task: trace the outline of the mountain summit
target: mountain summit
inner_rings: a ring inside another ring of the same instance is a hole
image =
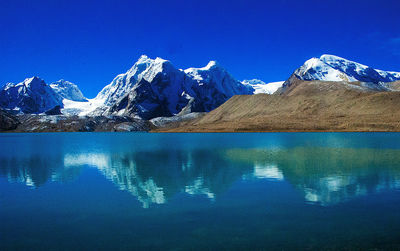
[[[253,94],[254,90],[251,86],[243,84],[235,79],[224,69],[214,61],[210,61],[207,66],[200,68],[190,68],[186,70],[181,70],[174,67],[170,61],[159,58],[151,59],[144,55],[125,73],[119,75],[97,95],[96,100],[101,100],[103,104],[99,108],[95,110],[93,114],[100,115],[119,115],[136,116],[145,119],[151,119],[157,117],[167,117],[179,114],[191,112],[207,112],[217,107],[234,95],[245,94]]]
[[[77,86],[77,85],[65,80],[60,80],[49,85],[45,83],[45,81],[35,76],[24,80],[23,82],[17,84],[9,83],[0,88],[0,107],[13,113],[39,114],[53,109],[54,108],[59,107],[57,109],[63,108],[65,103],[78,101],[82,102],[87,100]]]
[[[400,72],[393,72],[374,69],[365,65],[342,58],[337,56],[324,54],[319,58],[312,58],[308,60],[299,68],[293,74],[300,79],[309,81],[313,80],[330,81],[343,81],[352,82],[357,81],[377,84],[385,82],[392,82],[400,79]]]
[[[48,85],[41,79],[37,77],[26,78],[23,82],[17,84],[9,83],[0,89],[0,107],[8,110],[12,110],[16,113],[41,113],[51,109],[57,106],[62,106],[62,98]]]
[[[87,101],[87,100],[83,95],[81,91],[78,87],[78,86],[68,81],[61,79],[61,80],[51,83],[50,86],[58,95],[65,99],[75,101]]]

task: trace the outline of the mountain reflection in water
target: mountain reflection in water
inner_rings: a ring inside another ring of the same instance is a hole
[[[382,190],[400,188],[400,149],[317,147],[300,146],[286,147],[236,148],[227,146],[210,149],[203,147],[187,149],[184,147],[167,149],[110,151],[106,149],[60,152],[49,154],[29,154],[16,156],[0,154],[0,177],[4,177],[10,182],[19,182],[35,188],[39,188],[49,182],[68,182],[78,177],[84,168],[95,168],[121,190],[127,191],[138,199],[146,209],[153,204],[163,204],[178,193],[203,196],[211,200],[218,200],[218,195],[229,189],[234,182],[263,179],[272,182],[288,182],[302,193],[306,202],[327,206],[345,201],[355,197],[378,192]]]

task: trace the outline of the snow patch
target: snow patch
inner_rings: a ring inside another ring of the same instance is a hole
[[[273,94],[282,86],[285,81],[281,81],[275,82],[266,83],[260,80],[256,79],[251,79],[253,80],[245,80],[241,82],[245,85],[250,85],[254,90],[253,94]]]

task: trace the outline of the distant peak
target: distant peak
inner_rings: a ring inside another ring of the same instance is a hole
[[[346,59],[342,58],[338,56],[327,54],[323,54],[319,59],[323,61],[328,60],[344,60],[349,61]]]
[[[144,54],[140,56],[139,59],[140,60],[145,60],[150,58],[146,55]]]
[[[303,66],[304,67],[307,69],[308,69],[318,66],[316,65],[325,64],[322,62],[324,61],[320,59],[322,58],[318,58],[314,57],[310,59],[305,62]]]
[[[309,59],[304,63],[310,63],[319,61],[321,58],[313,57]]]
[[[334,63],[338,63],[338,62],[346,64],[354,64],[359,65],[357,66],[363,68],[367,68],[369,67],[365,65],[357,62],[355,61],[349,60],[338,56],[326,54],[325,54],[320,57],[320,60],[325,63],[330,65]]]
[[[74,86],[76,85],[71,82],[63,79],[61,79],[57,81],[50,84],[51,86],[55,85],[60,86]]]
[[[219,67],[219,65],[216,61],[212,60],[207,64],[208,65],[203,68],[209,69],[215,67]]]
[[[243,80],[242,83],[247,84],[252,84],[250,85],[257,84],[267,84],[263,81],[258,79],[251,79],[247,80]]]
[[[30,82],[34,80],[42,80],[37,76],[32,76],[34,77],[27,78],[24,80],[28,82],[29,81]]]
[[[169,62],[169,61],[159,57],[156,57],[155,61],[156,63],[160,63]]]
[[[146,55],[142,55],[138,60],[136,63],[136,65],[141,64],[150,64],[154,63],[157,64],[161,64],[166,62],[170,62],[167,60],[163,59],[159,57],[157,57],[154,59],[152,59]]]
[[[25,84],[30,85],[31,83],[40,82],[44,82],[42,79],[37,76],[34,76],[30,78],[26,78],[23,82]]]
[[[146,55],[141,55],[137,61],[136,64],[140,64],[147,63],[153,61]]]

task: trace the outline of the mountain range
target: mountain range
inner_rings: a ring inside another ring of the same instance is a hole
[[[157,117],[166,117],[193,112],[209,112],[217,107],[233,96],[237,95],[272,92],[268,85],[260,80],[242,81],[237,80],[215,61],[211,61],[203,68],[191,68],[184,70],[175,68],[171,62],[160,58],[152,59],[144,55],[125,73],[116,76],[111,83],[103,88],[94,99],[86,99],[76,84],[62,80],[47,85],[43,80],[37,77],[29,78],[18,84],[9,83],[0,90],[0,107],[14,113],[39,114],[47,111],[59,105],[64,115],[78,115],[97,116],[106,115],[129,116],[147,120]],[[269,85],[276,90],[277,83]]]
[[[319,80],[325,83],[341,83],[340,88],[354,89],[364,92],[374,91],[383,92],[398,91],[398,86],[392,82],[400,80],[400,72],[378,70],[346,59],[331,55],[323,55],[318,58],[312,58],[308,60],[301,66],[285,81],[266,83],[257,79],[238,81],[224,68],[214,61],[210,61],[205,67],[199,68],[178,69],[170,61],[159,58],[152,59],[144,55],[126,72],[117,76],[99,92],[95,98],[89,99],[84,96],[77,85],[65,80],[60,80],[48,85],[41,79],[37,77],[28,78],[19,84],[8,83],[0,89],[0,108],[10,114],[41,114],[88,117],[110,116],[127,117],[134,119],[151,120],[162,117],[191,118],[195,117],[185,115],[207,113],[219,107],[232,97],[238,95],[269,94],[281,95],[293,89],[293,83],[314,83]],[[314,88],[324,89],[326,84],[320,84]],[[338,86],[332,84],[333,90]],[[170,121],[179,121],[179,119],[171,119]]]

